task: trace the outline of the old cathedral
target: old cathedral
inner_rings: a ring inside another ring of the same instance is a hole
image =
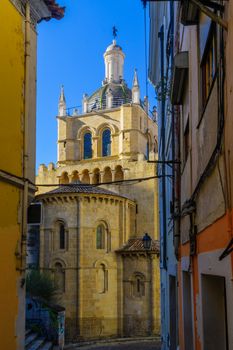
[[[82,113],[74,110],[71,116],[67,111],[64,89],[62,88],[59,103],[58,114],[57,167],[51,163],[47,166],[40,165],[36,184],[57,184],[57,187],[39,187],[36,199],[42,206],[42,221],[40,225],[40,239],[39,266],[41,270],[50,271],[59,287],[58,299],[60,304],[66,308],[66,339],[70,340],[111,337],[151,335],[159,333],[160,317],[159,245],[158,240],[158,204],[156,170],[155,162],[147,162],[157,160],[157,124],[147,114],[147,101],[140,101],[140,90],[137,72],[134,73],[132,90],[128,87],[124,79],[123,70],[125,56],[120,46],[114,40],[104,53],[105,69],[105,77],[100,88],[90,95],[84,94]],[[145,249],[142,238],[146,232],[152,239],[149,249]]]

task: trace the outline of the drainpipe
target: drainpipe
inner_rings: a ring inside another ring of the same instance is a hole
[[[178,250],[180,238],[180,227],[179,229],[180,224],[179,215],[180,209],[180,205],[179,185],[178,180],[179,182],[179,174],[180,164],[173,164],[172,171],[172,197],[174,208],[173,206],[174,234],[174,250],[176,258],[178,258]],[[172,106],[172,160],[180,160],[179,147],[179,115],[177,107]],[[174,57],[174,6],[173,2],[170,3],[171,21],[171,35],[172,39],[171,48],[171,67],[173,67]]]
[[[161,247],[163,252],[162,257],[163,260],[161,262],[164,269],[168,268],[167,267],[167,263],[166,259],[167,255],[167,250],[166,243],[167,239],[166,234],[167,234],[166,223],[166,185],[165,172],[166,168],[165,163],[165,104],[164,81],[164,26],[162,25],[159,32],[158,36],[160,40],[160,50],[161,56],[160,54],[161,70],[161,97],[162,95],[161,104],[161,146],[162,150],[161,155],[162,166],[161,164],[162,172],[162,217],[163,247]]]
[[[21,268],[24,270],[26,266],[26,249],[27,227],[27,219],[28,197],[28,184],[29,186],[28,177],[28,137],[29,129],[28,131],[29,109],[29,83],[30,79],[29,75],[30,57],[30,5],[29,0],[26,3],[26,7],[25,30],[25,70],[24,93],[24,136],[23,134],[24,139],[23,162],[23,176],[24,180],[23,201],[23,219],[22,230],[23,232],[21,246]]]

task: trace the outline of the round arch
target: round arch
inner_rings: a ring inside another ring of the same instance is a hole
[[[103,131],[105,130],[103,129],[109,129],[111,130],[111,134],[115,134],[115,133],[119,132],[119,131],[118,127],[112,124],[108,123],[103,123],[99,125],[96,130],[96,136],[101,136]]]
[[[86,184],[90,184],[90,178],[89,171],[86,169],[82,171],[81,179],[81,183],[82,182]]]
[[[80,140],[82,139],[85,133],[89,132],[93,135],[91,136],[94,137],[96,136],[96,129],[92,127],[86,125],[82,126],[78,131],[77,134],[77,139]]]
[[[99,168],[95,168],[93,171],[92,183],[95,184],[99,184],[101,181],[100,174],[100,170]]]
[[[59,179],[59,184],[68,184],[69,182],[69,178],[68,173],[69,172],[66,171],[62,172],[62,173]]]
[[[103,178],[103,182],[106,183],[112,182],[112,172],[110,167],[105,167],[104,170]]]
[[[117,165],[115,168],[115,181],[120,181],[124,179],[124,174],[123,169],[121,165]]]
[[[79,181],[80,180],[78,171],[76,170],[74,170],[71,175],[71,182]]]

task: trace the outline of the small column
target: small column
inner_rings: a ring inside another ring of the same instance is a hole
[[[89,173],[90,180],[90,184],[93,184],[94,174],[93,173]]]
[[[113,106],[113,96],[112,91],[113,90],[109,89],[106,94],[106,107],[108,108],[112,108]]]
[[[98,144],[99,136],[93,136],[92,139],[92,158],[97,158],[98,156]]]
[[[112,170],[111,168],[112,178],[113,183],[115,180],[115,176],[116,170]]]
[[[100,183],[103,183],[104,181],[104,171],[101,171],[99,172],[100,176]]]
[[[83,96],[83,102],[82,100],[83,104],[83,113],[87,113],[88,111],[88,96],[89,95],[85,94]]]

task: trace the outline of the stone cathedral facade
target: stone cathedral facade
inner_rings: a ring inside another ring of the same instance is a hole
[[[37,201],[42,203],[42,222],[40,228],[40,268],[51,272],[59,287],[58,302],[66,308],[66,338],[70,340],[107,337],[159,334],[160,314],[159,306],[160,302],[158,223],[158,207],[156,170],[155,163],[149,161],[157,160],[157,125],[147,114],[147,101],[140,102],[140,89],[136,70],[134,74],[132,89],[129,89],[123,77],[124,53],[114,39],[104,54],[105,66],[105,77],[100,88],[91,95],[83,94],[83,109],[81,114],[75,109],[71,115],[67,113],[66,102],[63,87],[60,94],[58,113],[58,158],[56,167],[52,164],[40,166],[37,178],[37,184],[57,184],[57,188],[51,187],[39,187]],[[144,248],[142,238],[146,231],[152,239],[150,250]]]

